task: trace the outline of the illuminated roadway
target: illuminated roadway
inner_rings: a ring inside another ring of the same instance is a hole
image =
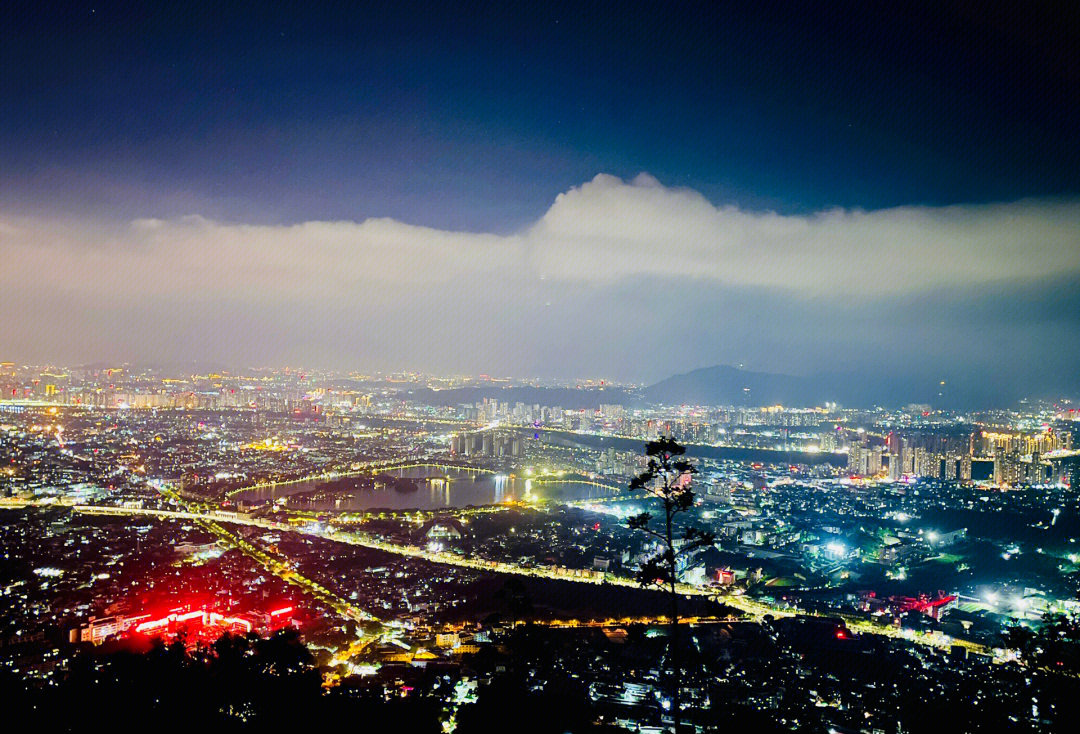
[[[395,459],[366,462],[358,465],[355,469],[339,472],[323,472],[289,480],[273,481],[265,481],[228,491],[225,496],[230,498],[244,492],[268,489],[321,480],[330,480],[363,475],[375,470],[388,471],[417,468],[433,468],[444,470],[462,471],[468,473],[475,473],[498,474],[494,470],[461,464],[454,464],[414,461],[406,459],[395,458]]]
[[[465,557],[449,552],[387,542],[362,533],[311,524],[301,527],[260,518],[252,518],[233,513],[217,511],[168,510],[81,505],[74,505],[73,510],[80,512],[109,515],[139,515],[210,522],[212,527],[221,528],[217,523],[230,523],[290,532],[297,532],[431,562],[493,573],[512,574],[549,579],[640,588],[634,580],[602,574],[598,572],[550,566],[526,567],[513,563]],[[849,627],[857,632],[882,635],[937,647],[960,645],[974,652],[988,653],[986,646],[962,640],[956,640],[940,635],[912,635],[894,627],[880,625],[848,615],[831,615],[843,618]],[[772,607],[763,602],[740,595],[721,595],[715,599],[757,620],[769,614],[775,617],[795,616],[798,612]],[[336,610],[355,619],[370,620],[374,618],[332,595],[328,590],[288,569],[289,580],[305,588],[318,598],[324,595],[340,605]],[[712,596],[713,592],[681,583],[677,590],[684,595]],[[281,564],[285,562],[270,559],[271,563]],[[253,546],[254,552],[266,554]],[[241,551],[250,552],[241,545]]]
[[[268,554],[220,527],[219,523],[238,524],[289,532],[297,532],[431,562],[493,573],[511,574],[550,579],[641,588],[636,581],[589,570],[549,566],[528,567],[513,563],[462,556],[449,552],[387,542],[364,533],[313,523],[300,526],[219,510],[207,504],[186,500],[162,483],[155,483],[156,488],[171,501],[184,506],[186,510],[169,510],[74,504],[73,509],[79,512],[109,515],[138,515],[197,521],[220,538],[224,533],[227,540],[288,581],[304,588],[343,615],[362,621],[369,621],[375,618],[345,602],[318,584],[297,574],[284,560],[271,558]],[[853,616],[838,614],[855,631],[898,638],[939,647],[956,644],[975,652],[988,652],[985,646],[940,635],[912,635],[894,627],[879,625]],[[775,617],[791,616],[800,613],[774,607],[745,596],[732,594],[714,597],[719,601],[757,620],[769,614]],[[397,460],[370,463],[365,470],[376,468],[386,470],[420,467],[441,467],[495,473],[491,470],[423,462],[407,463]],[[714,596],[715,592],[686,584],[679,584],[676,590],[685,595]],[[547,480],[552,483],[572,480]],[[612,485],[595,485],[615,489]],[[322,476],[343,476],[330,473]]]
[[[204,519],[196,520],[199,525],[228,544],[236,548],[288,583],[299,587],[340,615],[359,622],[368,621],[379,621],[374,616],[358,608],[334,594],[319,584],[299,574],[286,559],[278,557],[222,528],[216,521]]]
[[[298,573],[289,561],[277,554],[261,548],[222,527],[219,521],[234,522],[233,514],[215,513],[205,504],[186,501],[166,486],[157,484],[157,489],[167,498],[186,507],[188,511],[181,514],[193,519],[202,527],[226,543],[236,548],[288,583],[299,587],[341,615],[359,622],[379,622],[377,618],[342,599],[318,583]],[[86,506],[75,506],[76,511],[94,512]],[[150,510],[153,515],[168,511]]]
[[[237,522],[234,518],[213,518],[212,513],[193,511],[173,511],[136,508],[108,508],[93,506],[77,505],[72,508],[82,513],[111,515],[122,514],[139,514],[176,519],[191,519],[208,532],[216,536],[222,541],[240,551],[272,573],[292,585],[297,586],[341,616],[359,622],[381,622],[378,618],[356,607],[316,582],[300,574],[288,560],[259,547],[222,527],[218,521]],[[376,633],[364,635],[336,654],[333,659],[334,664],[344,663],[364,651],[380,636]],[[119,509],[124,513],[109,511]]]

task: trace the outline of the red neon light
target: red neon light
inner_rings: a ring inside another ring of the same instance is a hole
[[[140,624],[135,628],[135,632],[144,632],[159,627],[166,626],[170,620],[166,617],[161,619],[147,621]]]
[[[173,612],[164,617],[144,622],[135,627],[135,632],[144,633],[160,629],[174,623],[183,623],[198,619],[202,627],[213,627],[217,626],[240,627],[247,632],[253,631],[251,621],[236,617],[228,617],[216,612],[210,612],[204,609],[181,613]]]
[[[293,606],[288,606],[270,612],[270,616],[275,616],[288,613],[293,611]]]

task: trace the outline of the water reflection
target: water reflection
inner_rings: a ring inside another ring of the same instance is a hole
[[[549,485],[529,479],[449,468],[420,467],[392,471],[393,475],[416,480],[417,491],[401,491],[388,488],[343,490],[311,497],[295,497],[323,487],[328,483],[323,479],[243,492],[233,498],[238,501],[255,502],[291,497],[290,506],[317,511],[360,511],[379,508],[399,510],[410,509],[432,509],[492,504],[510,501],[554,499],[575,500],[611,497],[612,491],[584,483],[570,482]]]

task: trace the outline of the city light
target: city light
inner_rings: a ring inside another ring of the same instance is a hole
[[[470,734],[493,730],[699,732],[741,729],[815,732],[1068,731],[1080,701],[1080,245],[1080,28],[1069,14],[1040,8],[784,7],[636,4],[304,4],[256,12],[224,4],[50,7],[35,2],[5,14],[0,132],[0,294],[5,318],[0,350],[0,655],[6,719],[45,732],[138,726],[190,730],[392,729]]]

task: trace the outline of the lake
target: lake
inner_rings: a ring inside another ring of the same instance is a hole
[[[441,468],[418,467],[384,472],[393,476],[414,479],[417,488],[414,492],[387,488],[349,487],[347,481],[338,480],[337,489],[327,479],[320,479],[246,491],[233,496],[234,501],[243,502],[273,501],[289,496],[288,504],[291,508],[324,512],[354,512],[375,509],[407,510],[412,509],[430,510],[495,504],[509,501],[553,499],[567,501],[612,497],[612,491],[582,482],[572,481],[549,484],[521,477],[474,472],[451,467]]]

